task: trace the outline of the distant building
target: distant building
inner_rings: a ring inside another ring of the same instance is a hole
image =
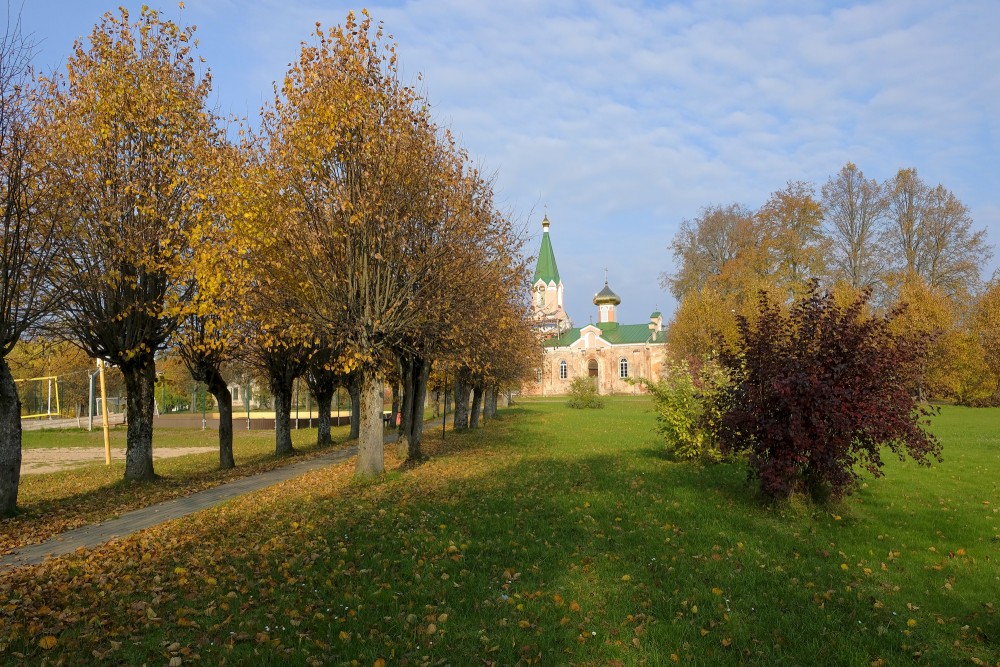
[[[572,324],[564,309],[563,301],[564,289],[558,270],[549,234],[550,223],[546,215],[542,220],[543,235],[532,283],[532,301],[536,328],[544,334],[555,334],[570,328]]]
[[[601,394],[625,394],[642,393],[644,389],[627,381],[631,378],[642,377],[654,379],[659,377],[665,354],[665,332],[662,315],[653,311],[648,322],[639,324],[622,324],[617,321],[616,308],[622,301],[611,289],[606,279],[603,289],[596,294],[593,301],[598,309],[598,322],[575,329],[563,306],[563,284],[560,280],[549,233],[550,223],[546,215],[542,222],[543,236],[532,286],[532,300],[537,328],[544,336],[542,366],[536,369],[534,381],[526,383],[522,388],[523,395],[555,395],[568,393],[571,381],[579,377],[592,377]]]

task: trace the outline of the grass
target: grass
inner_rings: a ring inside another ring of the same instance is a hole
[[[385,478],[356,483],[349,464],[333,466],[97,549],[6,574],[0,585],[0,654],[22,662],[101,660],[116,663],[338,665],[511,664],[646,665],[673,664],[998,664],[1000,515],[997,479],[1000,411],[947,408],[933,426],[945,443],[945,462],[928,469],[897,460],[841,505],[821,509],[795,502],[776,506],[759,505],[739,464],[702,467],[663,460],[648,402],[611,399],[604,410],[569,410],[564,403],[525,403],[474,434],[428,433],[429,462],[405,469],[390,454]]]
[[[269,430],[248,431],[235,429],[233,445],[237,468],[223,471],[218,469],[219,451],[156,460],[154,466],[159,479],[152,483],[123,482],[124,461],[118,458],[108,467],[103,462],[54,473],[21,476],[18,498],[19,513],[14,517],[0,519],[0,555],[22,546],[42,541],[64,531],[110,519],[129,511],[184,495],[289,463],[294,459],[274,456],[274,432]],[[31,449],[58,447],[85,447],[104,452],[102,431],[68,430],[23,431],[24,448]],[[154,433],[154,450],[159,447],[189,447],[218,446],[218,433],[214,430],[163,428]],[[330,448],[316,448],[316,428],[292,430],[293,444],[301,456],[312,456]],[[125,426],[111,429],[111,447],[125,447]],[[335,442],[346,440],[349,426],[341,426],[330,429]]]

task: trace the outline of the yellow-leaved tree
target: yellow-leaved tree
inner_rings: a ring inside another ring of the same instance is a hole
[[[284,283],[296,302],[287,310],[300,311],[318,332],[343,345],[342,370],[360,372],[360,432],[356,474],[367,475],[383,472],[383,374],[393,352],[424,317],[424,305],[435,287],[434,276],[444,246],[433,242],[445,221],[433,215],[442,171],[438,138],[426,104],[411,87],[398,80],[395,46],[387,42],[382,28],[363,11],[360,21],[352,12],[342,26],[316,31],[317,44],[304,44],[300,56],[287,73],[273,112],[266,114],[263,123],[278,176],[279,189],[287,203],[284,239],[297,261]]]
[[[222,139],[206,103],[212,78],[196,66],[192,52],[193,28],[181,28],[145,6],[135,22],[125,9],[104,15],[87,42],[77,42],[67,63],[65,76],[53,76],[46,91],[44,120],[52,137],[49,158],[60,177],[51,184],[65,196],[64,216],[77,222],[77,233],[69,240],[73,288],[65,312],[66,333],[90,354],[120,367],[127,389],[127,441],[125,479],[153,479],[152,420],[154,407],[155,353],[167,344],[179,321],[172,304],[189,299],[194,283],[181,269],[181,258],[191,252],[188,231],[201,214],[211,156]]]

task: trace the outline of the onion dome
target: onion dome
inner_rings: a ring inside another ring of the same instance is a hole
[[[607,304],[618,305],[621,303],[620,297],[610,289],[606,279],[604,288],[594,296],[593,303],[598,306]]]

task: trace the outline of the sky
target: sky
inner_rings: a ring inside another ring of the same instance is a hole
[[[496,202],[529,234],[528,251],[536,254],[546,211],[569,314],[578,327],[597,317],[592,296],[602,288],[606,269],[610,286],[621,298],[618,321],[639,324],[656,308],[669,317],[677,304],[660,286],[660,273],[675,271],[670,243],[683,220],[695,218],[704,206],[739,202],[754,210],[792,179],[820,185],[851,161],[870,179],[884,180],[911,166],[930,185],[943,184],[971,209],[975,229],[987,229],[990,244],[1000,243],[1000,44],[1000,3],[995,0],[890,0],[822,2],[815,0],[727,0],[584,2],[565,0],[403,0],[359,5],[330,0],[186,0],[185,4],[146,2],[180,24],[197,26],[198,51],[213,72],[213,103],[218,112],[255,118],[305,41],[311,42],[317,20],[327,27],[344,22],[348,10],[366,7],[396,40],[404,79],[416,83],[429,100],[437,123],[452,130],[482,169],[496,176]],[[14,16],[20,7],[22,30],[35,42],[35,67],[42,72],[64,67],[75,39],[88,36],[101,14],[122,4],[137,16],[141,3],[80,0],[8,0]],[[996,257],[983,271],[987,279],[998,264]]]

